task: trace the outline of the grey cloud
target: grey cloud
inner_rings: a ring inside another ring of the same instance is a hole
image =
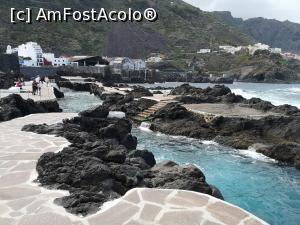
[[[207,11],[231,11],[234,17],[240,17],[245,19],[256,17],[263,17],[273,19],[277,19],[282,21],[284,20],[288,20],[300,23],[299,9],[300,9],[300,0],[287,0],[283,1],[277,0],[184,0],[187,2]]]

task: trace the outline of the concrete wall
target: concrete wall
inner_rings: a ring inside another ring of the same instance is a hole
[[[40,77],[51,76],[56,76],[57,74],[58,68],[52,67],[21,67],[20,70],[21,74],[22,74],[26,77],[24,78],[30,79],[38,76],[39,75]]]

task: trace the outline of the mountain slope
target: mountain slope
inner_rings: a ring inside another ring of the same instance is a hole
[[[294,23],[288,21],[282,22],[272,19],[259,18],[255,18],[246,20],[239,18],[233,18],[230,12],[214,12],[213,14],[221,20],[229,25],[234,26],[239,29],[246,34],[250,36],[259,42],[265,43],[273,47],[279,47],[287,51],[295,52],[300,54],[300,24]]]
[[[167,1],[155,0],[81,0],[42,0],[38,1],[34,0],[0,0],[0,48],[3,51],[9,43],[14,46],[27,41],[36,41],[41,44],[45,51],[52,51],[58,54],[100,54],[104,53],[109,56],[127,55],[133,57],[143,57],[152,52],[161,51],[176,55],[182,52],[194,52],[200,48],[217,46],[221,44],[248,44],[253,42],[253,40],[239,31],[239,30],[223,23],[217,19],[210,13],[204,12],[180,0]],[[108,9],[128,9],[129,7],[139,10],[143,10],[149,7],[155,8],[158,12],[159,18],[157,22],[129,23],[125,24],[86,22],[80,23],[73,22],[63,23],[33,23],[32,25],[24,24],[9,24],[9,16],[11,7],[22,9],[26,7],[35,8],[45,8],[53,10],[61,10],[65,7],[70,7],[73,9],[84,10],[93,8],[98,9],[102,7]]]

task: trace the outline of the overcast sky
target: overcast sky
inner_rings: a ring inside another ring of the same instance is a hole
[[[183,0],[198,7],[205,11],[231,11],[234,17],[240,17],[245,19],[255,17],[263,17],[273,19],[282,20],[280,21],[288,20],[294,22],[300,23],[300,0]]]

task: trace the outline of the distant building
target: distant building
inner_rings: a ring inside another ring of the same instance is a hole
[[[146,61],[148,63],[158,63],[164,60],[159,56],[151,56],[153,57],[149,57]]]
[[[138,70],[137,71],[141,70],[145,70],[146,68],[146,64],[145,60],[139,59],[134,59],[132,60],[134,64],[134,70]]]
[[[280,48],[270,48],[270,52],[276,54],[281,54],[282,53],[282,49]]]
[[[287,52],[282,54],[281,54],[284,59],[297,59],[300,57],[298,55],[293,53]]]
[[[7,47],[6,53],[9,54],[15,54],[17,53],[20,59],[20,64],[23,66],[30,66],[35,67],[44,66],[43,53],[41,46],[39,45],[35,42],[27,42],[27,43],[20,45],[16,48],[12,48],[9,44]]]
[[[64,57],[60,57],[56,58],[54,54],[55,53],[43,53],[44,63],[46,65],[51,65],[55,67],[65,66],[70,64],[69,60],[67,59],[69,58]]]
[[[257,50],[266,50],[270,51],[270,46],[265,44],[260,43],[256,43],[256,44],[252,46],[250,45],[248,46],[249,54],[253,55]]]
[[[243,48],[242,46],[234,47],[236,46],[223,45],[225,46],[219,46],[220,51],[227,53],[234,54],[237,52],[241,51]]]
[[[168,57],[164,54],[160,53],[151,53],[149,57],[147,58],[146,63],[157,63],[161,62],[167,58]]]
[[[135,66],[134,61],[127,57],[116,57],[114,58],[108,58],[109,64],[109,65],[111,69],[112,74],[122,74],[122,71],[133,71],[135,70]]]
[[[211,53],[211,49],[200,49],[200,50],[196,52],[199,54],[206,54]]]
[[[74,56],[69,58],[68,57],[68,62],[69,61],[71,65],[80,66],[85,66],[83,67],[91,66],[104,65],[108,65],[109,63],[106,59],[101,57],[102,56]]]

